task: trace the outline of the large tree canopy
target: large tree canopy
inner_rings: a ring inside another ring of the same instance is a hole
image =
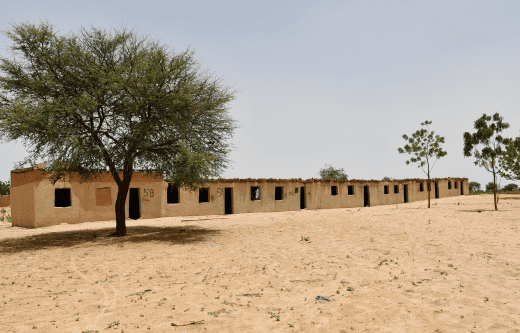
[[[35,165],[38,156],[46,156],[49,166],[43,171],[51,176],[53,182],[75,171],[81,177],[81,181],[91,180],[98,171],[109,171],[118,185],[118,194],[116,204],[116,235],[126,235],[124,206],[133,172],[138,170],[148,172],[161,172],[176,186],[194,190],[212,176],[218,176],[227,163],[228,145],[224,143],[226,136],[231,136],[235,127],[225,107],[235,96],[220,87],[217,80],[210,80],[210,76],[200,75],[190,52],[170,56],[163,47],[154,42],[144,45],[145,38],[139,41],[131,32],[117,32],[114,37],[94,28],[92,34],[82,30],[82,37],[56,37],[50,25],[41,23],[39,27],[29,24],[14,26],[15,33],[3,32],[17,43],[10,50],[19,51],[28,62],[21,64],[0,57],[0,69],[7,73],[7,77],[0,77],[0,89],[15,96],[11,98],[0,93],[0,138],[11,141],[22,138],[36,146],[28,159],[16,166],[20,168],[26,164]],[[117,173],[122,171],[123,179]]]

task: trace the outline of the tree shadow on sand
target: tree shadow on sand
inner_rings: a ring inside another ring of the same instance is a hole
[[[127,235],[123,237],[111,237],[111,233],[115,227],[110,227],[95,229],[42,233],[42,234],[21,237],[0,239],[0,254],[15,254],[20,252],[72,247],[79,245],[90,246],[104,246],[116,244],[132,244],[150,242],[160,242],[173,245],[178,244],[186,244],[198,242],[210,241],[220,234],[221,230],[199,228],[193,225],[188,225],[184,226],[161,227],[149,226],[127,226]]]

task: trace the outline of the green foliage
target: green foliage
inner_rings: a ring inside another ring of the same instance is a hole
[[[502,122],[503,118],[496,112],[492,117],[485,114],[474,123],[474,127],[478,131],[472,134],[466,132],[463,134],[464,144],[464,157],[470,157],[474,146],[481,144],[485,146],[480,153],[477,149],[474,150],[474,154],[477,160],[473,163],[478,166],[483,167],[489,172],[495,173],[497,166],[496,160],[500,158],[503,152],[500,145],[511,140],[505,139],[500,135],[493,137],[495,133],[497,134],[510,127],[509,124]],[[495,121],[488,127],[487,122],[491,120]],[[493,139],[493,145],[494,149],[491,148],[490,139]]]
[[[426,163],[428,166],[427,172],[423,170],[428,176],[429,180],[431,171],[428,160],[434,156],[438,159],[448,154],[440,148],[440,143],[444,143],[444,137],[436,136],[435,138],[435,142],[433,142],[434,132],[429,133],[429,127],[428,131],[424,129],[416,131],[410,138],[406,135],[403,135],[403,139],[407,140],[413,146],[405,145],[403,150],[402,148],[398,148],[398,152],[402,154],[406,153],[410,154],[414,153],[416,156],[405,162],[408,166],[411,162],[421,162],[418,167],[423,167]],[[433,123],[431,121],[426,121],[420,124],[422,126],[427,126]],[[427,161],[422,161],[423,156]]]
[[[503,191],[508,192],[514,191],[518,191],[518,185],[513,183],[509,183],[511,184],[505,185],[502,189]]]
[[[10,195],[10,181],[8,181],[4,182],[0,181],[0,196],[9,195]]]
[[[470,182],[469,185],[469,190],[472,192],[480,191],[481,185],[480,183],[476,182]]]
[[[200,187],[205,185],[206,183],[205,179],[201,179],[200,175],[203,174],[212,175],[211,166],[207,162],[215,159],[215,157],[205,153],[192,154],[189,150],[188,145],[184,142],[182,142],[177,154],[175,172],[169,176],[166,176],[167,181],[178,188],[182,187],[191,191],[193,191]]]
[[[7,77],[0,76],[0,91],[10,92],[14,99],[0,93],[0,136],[4,141],[27,140],[35,147],[29,158],[14,167],[23,168],[25,164],[34,165],[40,157],[47,157],[47,167],[42,171],[54,182],[74,172],[84,181],[92,180],[100,171],[110,171],[119,189],[116,204],[116,216],[117,228],[124,224],[124,203],[134,171],[159,172],[176,184],[192,190],[205,183],[212,176],[216,177],[228,163],[229,144],[223,142],[236,128],[227,113],[227,103],[235,97],[208,75],[201,75],[189,50],[178,55],[171,55],[156,42],[144,44],[145,40],[137,40],[132,32],[117,32],[115,38],[96,28],[90,33],[82,30],[82,37],[56,36],[49,24],[42,24],[38,27],[29,23],[15,26],[13,32],[4,33],[15,41],[12,51],[20,51],[31,67],[0,57],[0,69],[8,73]]]
[[[498,172],[501,176],[509,180],[520,180],[520,137],[518,137],[514,140],[508,138],[504,140],[505,149],[502,153],[499,162],[501,168]]]
[[[383,177],[382,181],[389,181],[394,180],[392,178],[388,177]]]
[[[490,184],[496,184],[496,176],[502,174],[502,169],[499,165],[503,164],[504,152],[501,147],[501,144],[510,144],[512,140],[503,138],[499,133],[508,128],[510,124],[502,122],[503,118],[496,112],[492,117],[485,114],[480,118],[474,122],[474,127],[478,132],[471,134],[468,132],[463,133],[464,147],[464,157],[470,157],[473,149],[476,145],[481,144],[485,146],[480,153],[476,148],[474,154],[476,158],[475,165],[482,167],[493,174],[493,183]],[[499,210],[497,209],[498,198],[493,185],[492,189],[495,194],[494,196],[495,210]],[[493,121],[489,126],[486,122]],[[492,139],[492,145],[492,149],[490,139]],[[489,183],[486,187],[487,192]]]
[[[330,168],[322,169],[320,170],[319,174],[322,180],[323,179],[328,179],[326,178],[335,179],[343,179],[348,180],[348,175],[345,174],[343,169],[335,169],[331,166],[328,167]]]
[[[483,194],[487,193],[481,190],[479,190],[472,192],[471,190],[469,194],[472,195]]]
[[[492,182],[488,182],[490,183],[486,184],[486,192],[493,192],[494,190],[494,186],[496,185]],[[497,185],[497,190],[499,190],[498,186]]]

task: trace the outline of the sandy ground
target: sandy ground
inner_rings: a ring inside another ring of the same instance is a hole
[[[103,238],[114,230],[116,221],[55,226],[39,229],[14,228],[6,221],[0,223],[0,332],[350,332],[520,332],[520,248],[519,221],[520,195],[500,195],[499,211],[494,211],[492,195],[481,195],[434,199],[429,210],[425,201],[396,205],[349,209],[309,210],[291,212],[162,218],[127,222],[128,238]]]

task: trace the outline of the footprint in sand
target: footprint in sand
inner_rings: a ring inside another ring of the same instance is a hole
[[[75,263],[75,258],[74,260],[75,255],[71,255],[71,266],[74,271],[83,279],[89,283],[94,285],[102,291],[104,295],[104,301],[103,308],[100,309],[100,311],[96,317],[91,323],[90,325],[95,326],[104,315],[105,315],[104,310],[113,310],[115,307],[117,299],[117,292],[110,282],[106,281],[111,289],[112,289],[114,296],[110,299],[105,289],[101,285],[101,281],[97,284],[91,281],[83,274],[77,269]]]

